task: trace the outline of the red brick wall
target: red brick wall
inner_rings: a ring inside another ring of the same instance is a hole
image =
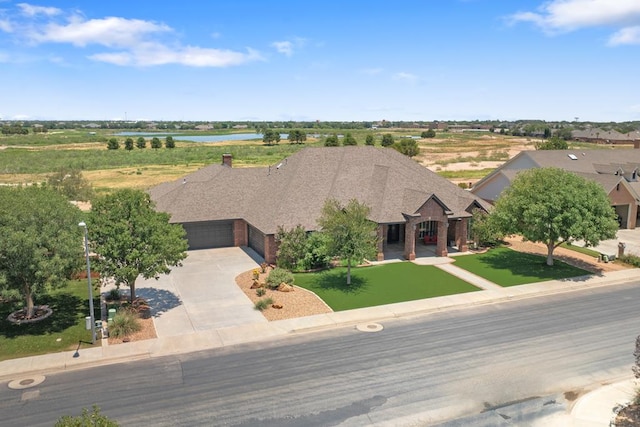
[[[243,220],[237,218],[234,222],[233,230],[234,236],[234,246],[238,247],[239,246],[248,246],[248,238],[247,223]]]
[[[275,264],[276,260],[277,246],[275,239],[275,235],[265,235],[265,251],[264,258],[267,263]]]

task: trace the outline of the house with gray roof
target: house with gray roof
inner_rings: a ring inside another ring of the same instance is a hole
[[[598,128],[590,128],[582,130],[578,129],[571,131],[572,139],[578,141],[599,143],[600,144],[633,144],[634,148],[638,148],[640,141],[640,134],[638,131],[634,131],[624,134],[614,130],[605,130]]]
[[[371,208],[369,219],[378,224],[378,259],[382,260],[389,248],[401,248],[406,259],[415,259],[416,244],[433,244],[437,256],[447,256],[448,246],[452,244],[462,251],[467,250],[469,220],[474,209],[487,209],[488,205],[478,197],[450,182],[393,149],[367,146],[333,147],[306,148],[272,166],[251,168],[233,168],[231,154],[223,155],[222,163],[210,165],[181,179],[156,186],[149,191],[157,209],[171,214],[171,222],[182,224],[186,231],[190,249],[231,246],[250,246],[270,262],[275,262],[277,248],[275,236],[280,225],[288,230],[300,224],[308,231],[314,231],[326,199],[335,199],[343,203],[355,199]]]
[[[472,188],[472,193],[491,203],[495,202],[503,190],[507,188],[520,171],[533,168],[550,167],[560,168],[577,174],[600,184],[608,195],[612,205],[617,213],[621,227],[631,229],[635,228],[638,221],[638,205],[640,201],[640,183],[637,178],[640,171],[640,149],[598,149],[588,150],[573,149],[569,150],[547,150],[525,151],[518,154],[478,182]]]

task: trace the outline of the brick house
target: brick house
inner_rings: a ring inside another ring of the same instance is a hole
[[[608,195],[620,221],[621,228],[634,229],[638,221],[638,205],[640,201],[640,184],[638,177],[640,170],[640,149],[599,149],[594,150],[551,150],[523,151],[476,183],[472,189],[472,193],[491,203],[495,202],[503,190],[508,187],[519,171],[532,168],[547,167],[554,167],[563,169],[577,174],[600,184]]]
[[[344,203],[354,198],[371,208],[370,219],[378,224],[378,260],[384,259],[386,250],[401,249],[406,259],[415,259],[416,245],[434,245],[436,256],[447,256],[449,244],[463,251],[467,250],[469,221],[475,208],[486,210],[488,205],[478,197],[425,168],[413,160],[392,149],[367,146],[336,147],[306,148],[273,166],[254,168],[233,168],[231,155],[225,154],[221,164],[210,165],[179,180],[159,185],[149,191],[159,210],[171,213],[171,222],[182,224],[186,231],[190,249],[231,246],[250,246],[269,262],[275,262],[277,248],[275,235],[279,226],[290,229],[300,224],[308,231],[314,231],[325,201],[332,198]]]

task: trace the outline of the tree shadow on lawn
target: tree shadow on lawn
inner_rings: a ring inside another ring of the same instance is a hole
[[[52,295],[44,295],[38,298],[36,302],[37,305],[48,305],[53,311],[52,315],[41,321],[33,323],[17,324],[12,323],[7,320],[7,316],[13,312],[22,308],[22,305],[18,302],[12,304],[8,303],[3,303],[0,307],[0,335],[10,338],[27,335],[43,335],[49,333],[54,333],[61,332],[72,326],[76,325],[79,320],[79,313],[84,312],[88,313],[88,302],[74,295],[67,293],[59,293]]]
[[[546,257],[537,255],[520,252],[508,249],[490,251],[486,253],[479,259],[480,263],[484,264],[495,270],[504,270],[510,272],[513,276],[530,277],[534,277],[544,280],[567,280],[580,281],[587,280],[593,273],[570,265],[554,258],[554,265],[549,267],[546,263]]]
[[[151,310],[152,315],[155,317],[159,317],[166,312],[182,304],[182,300],[172,292],[163,289],[159,289],[148,287],[143,288],[137,288],[136,293],[137,297],[145,299]]]
[[[314,287],[320,288],[324,290],[334,290],[346,293],[355,294],[366,290],[369,284],[366,279],[358,276],[354,276],[352,270],[351,279],[351,284],[347,285],[347,273],[346,269],[342,269],[338,270],[331,270],[319,273],[313,282]]]

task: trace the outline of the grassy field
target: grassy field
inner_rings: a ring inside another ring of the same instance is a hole
[[[66,287],[53,292],[36,300],[36,304],[47,305],[53,309],[53,314],[48,318],[40,322],[32,324],[15,325],[6,320],[8,315],[21,307],[16,303],[3,302],[0,306],[0,361],[10,359],[49,353],[74,350],[82,346],[91,346],[91,333],[85,329],[85,316],[89,314],[87,281],[83,280],[69,281]],[[95,308],[99,306],[98,301],[95,301]]]
[[[352,270],[352,286],[346,286],[346,268],[337,268],[316,273],[299,273],[295,275],[295,284],[299,286],[313,291],[335,311],[339,311],[394,303],[475,291],[479,289],[433,266],[421,266],[407,262],[356,268]]]
[[[303,145],[289,144],[285,139],[275,146],[266,146],[260,141],[228,141],[217,143],[198,143],[179,141],[180,134],[173,135],[177,141],[175,149],[135,149],[131,151],[106,149],[106,142],[116,131],[96,130],[94,134],[85,130],[54,130],[45,134],[0,136],[0,184],[43,182],[48,174],[63,167],[80,169],[98,191],[126,187],[146,188],[182,176],[206,165],[220,162],[221,155],[227,152],[233,154],[235,167],[272,165],[305,147],[322,145],[322,136],[318,139],[311,138]],[[482,167],[481,162],[501,162],[507,160],[514,151],[533,148],[533,140],[496,134],[458,133],[438,132],[437,137],[432,139],[417,139],[421,152],[415,159],[446,178],[454,180],[476,180],[485,176],[494,169]],[[351,133],[362,146],[367,134],[374,134],[378,146],[383,134],[390,133],[397,140],[406,137],[418,137],[424,129],[380,129],[376,130],[323,129],[315,130],[322,135],[334,133],[341,134]],[[216,135],[233,132],[226,130],[201,132],[187,131],[181,135]],[[467,167],[450,170],[453,165],[464,163]],[[235,133],[252,133],[254,129],[245,129]],[[126,137],[119,135],[118,140],[123,143]]]
[[[561,261],[554,260],[554,266],[547,266],[545,257],[515,251],[508,248],[494,248],[483,254],[465,255],[455,257],[455,266],[462,268],[501,286],[510,286],[588,275],[592,273],[569,265]]]

